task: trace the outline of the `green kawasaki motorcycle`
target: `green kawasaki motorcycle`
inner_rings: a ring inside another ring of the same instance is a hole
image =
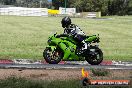
[[[57,33],[55,34],[50,37],[49,37],[48,41],[48,45],[44,51],[43,54],[43,56],[47,63],[52,64],[58,64],[61,60],[66,61],[84,61],[86,60],[89,64],[93,65],[97,65],[101,63],[103,59],[103,54],[101,50],[102,49],[99,49],[97,44],[100,42],[99,39],[99,35],[85,36],[84,38],[85,42],[89,44],[90,48],[90,49],[83,51],[83,53],[80,52],[82,51],[81,48],[80,43],[79,43],[76,41],[75,40],[72,36],[64,35],[66,34],[57,35]]]

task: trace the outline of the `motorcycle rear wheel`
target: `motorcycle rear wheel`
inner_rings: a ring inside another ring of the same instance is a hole
[[[46,62],[50,64],[58,64],[61,60],[63,57],[62,51],[61,53],[58,49],[55,49],[53,52],[50,48],[46,48],[43,53],[43,56]]]
[[[95,51],[94,50],[95,55],[90,55],[86,57],[85,57],[87,62],[92,65],[99,65],[103,60],[103,54],[102,50],[95,46],[93,46],[89,49],[94,49]]]

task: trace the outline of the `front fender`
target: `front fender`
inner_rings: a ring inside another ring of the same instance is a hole
[[[45,48],[50,48],[53,52],[56,48],[56,46],[48,46]]]

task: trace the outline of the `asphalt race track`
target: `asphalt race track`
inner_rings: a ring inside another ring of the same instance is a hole
[[[90,68],[99,69],[125,69],[132,70],[132,66],[128,66],[118,65],[75,65],[61,64],[0,64],[0,68],[10,68],[23,69],[21,68],[30,69],[81,69],[83,67],[86,69],[92,69]]]

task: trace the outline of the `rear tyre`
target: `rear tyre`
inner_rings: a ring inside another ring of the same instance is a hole
[[[90,55],[87,57],[85,57],[87,62],[92,65],[99,65],[103,60],[103,51],[102,53],[101,49],[97,48],[99,47],[93,46],[91,47],[90,48]],[[91,51],[92,50],[94,51]]]
[[[61,52],[57,49],[56,48],[53,52],[51,49],[52,48],[46,48],[43,53],[43,56],[46,62],[50,64],[58,64],[61,60],[63,57],[62,52]]]

